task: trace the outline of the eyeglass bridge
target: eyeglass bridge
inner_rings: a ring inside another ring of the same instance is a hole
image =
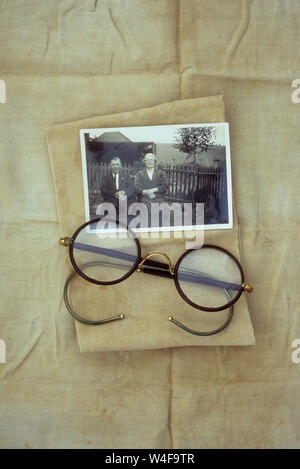
[[[170,274],[173,276],[174,274],[174,270],[172,266],[171,261],[168,255],[162,252],[154,251],[149,253],[141,260],[141,261],[138,266],[137,271],[137,272],[141,272],[141,268],[144,263],[151,257],[159,255],[165,257],[168,262],[168,266]]]

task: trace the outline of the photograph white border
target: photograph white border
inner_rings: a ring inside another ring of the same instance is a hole
[[[232,192],[231,152],[230,149],[229,122],[223,122],[221,123],[200,123],[179,124],[152,126],[140,126],[118,127],[98,128],[80,129],[80,142],[82,165],[84,196],[85,217],[86,221],[90,220],[89,192],[88,188],[86,148],[84,134],[87,133],[100,133],[117,131],[126,134],[127,129],[135,129],[138,133],[139,129],[152,128],[155,135],[155,130],[161,130],[161,131],[167,127],[171,127],[175,129],[179,128],[200,127],[213,126],[224,129],[224,134],[225,140],[224,144],[226,148],[226,175],[227,191],[228,213],[228,224],[212,224],[202,225],[180,226],[165,227],[143,228],[134,229],[133,231],[137,233],[156,232],[154,233],[163,232],[191,231],[206,230],[233,229],[233,215]]]

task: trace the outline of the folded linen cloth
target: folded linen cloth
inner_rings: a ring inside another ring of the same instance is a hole
[[[80,316],[95,320],[124,313],[127,319],[97,326],[91,326],[75,321],[79,347],[82,352],[154,349],[183,346],[242,345],[251,345],[256,342],[245,295],[244,293],[235,305],[233,318],[228,327],[218,334],[209,336],[198,336],[190,334],[176,326],[167,319],[171,316],[195,330],[208,330],[218,328],[228,316],[228,310],[217,313],[209,313],[198,310],[187,304],[180,296],[171,280],[152,276],[145,277],[136,272],[125,281],[112,286],[94,285],[76,275],[70,284],[70,297],[73,308]],[[220,122],[225,122],[225,109],[222,95],[177,101],[113,115],[101,116],[51,127],[47,131],[47,140],[55,188],[60,227],[62,236],[70,236],[85,220],[83,183],[79,131],[84,128],[100,128],[133,126]],[[178,239],[171,235],[171,239],[165,239],[161,234],[156,238],[141,239],[142,257],[151,251],[160,251],[166,253],[174,265],[178,258],[185,250],[185,238]],[[241,261],[238,220],[234,209],[234,222],[233,229],[205,231],[204,240],[206,244],[215,244],[229,250]],[[66,252],[67,272],[72,272],[72,267]]]

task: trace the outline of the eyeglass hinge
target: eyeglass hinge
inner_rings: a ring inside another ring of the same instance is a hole
[[[62,246],[67,247],[71,245],[73,241],[73,239],[68,237],[63,237],[59,239],[59,244]]]
[[[243,291],[246,291],[248,293],[252,293],[253,291],[253,286],[249,285],[245,283],[243,283],[242,286]]]

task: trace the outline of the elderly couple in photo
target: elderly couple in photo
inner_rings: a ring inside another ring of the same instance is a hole
[[[111,170],[103,179],[101,186],[101,191],[104,201],[111,203],[118,209],[119,201],[122,197],[127,196],[127,201],[128,207],[131,203],[136,202],[138,196],[138,201],[143,203],[149,207],[151,203],[155,202],[160,203],[165,202],[165,195],[168,189],[163,172],[155,167],[156,161],[156,156],[152,153],[147,153],[144,158],[145,168],[137,172],[137,173],[133,181],[129,175],[125,175],[120,172],[122,165],[121,160],[117,157],[113,157],[110,162]]]

